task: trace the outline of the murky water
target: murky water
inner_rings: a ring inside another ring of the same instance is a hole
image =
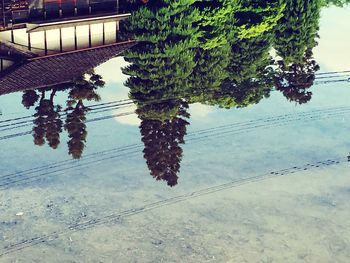
[[[306,5],[257,4],[254,10],[247,4],[232,12],[232,4],[208,10],[200,4],[195,8],[190,4],[177,5],[167,0],[165,7],[154,6],[151,1],[144,8],[136,8],[120,30],[120,42],[127,38],[142,40],[136,45],[131,41],[119,51],[101,47],[78,53],[82,72],[69,81],[62,75],[63,82],[38,89],[34,87],[20,88],[21,83],[29,83],[24,75],[18,76],[16,93],[9,87],[9,77],[22,68],[1,72],[0,121],[0,262],[350,262],[350,174],[348,165],[350,148],[350,68],[349,7],[321,6],[318,1],[296,1]],[[218,14],[229,16],[238,13],[236,24],[228,32]],[[67,66],[59,58],[47,72],[58,71]],[[197,12],[206,12],[207,25],[201,17]],[[78,68],[65,68],[75,74]],[[300,21],[292,22],[297,13]]]

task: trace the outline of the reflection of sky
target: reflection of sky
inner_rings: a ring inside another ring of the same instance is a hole
[[[107,84],[111,86],[110,89],[105,89],[105,93],[102,95],[103,100],[110,101],[115,101],[122,100],[128,98],[128,94],[129,90],[124,86],[124,82],[127,80],[127,76],[122,73],[121,68],[126,66],[127,64],[122,57],[117,57],[103,64],[96,68],[96,73],[101,74],[104,80]],[[116,121],[122,124],[132,125],[139,126],[140,122],[139,118],[135,114],[115,118]],[[127,109],[129,111],[137,108],[135,107]],[[119,111],[114,111],[113,114],[118,114]]]
[[[350,45],[350,5],[346,8],[331,7],[323,10],[321,14],[320,29],[319,33],[320,37],[319,44],[314,51],[315,56],[323,71],[335,71],[350,70],[350,53],[349,49]]]

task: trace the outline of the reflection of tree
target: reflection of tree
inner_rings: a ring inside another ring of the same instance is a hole
[[[216,105],[223,108],[242,107],[257,103],[263,98],[269,96],[269,93],[272,88],[272,81],[271,74],[272,70],[270,66],[272,60],[269,51],[271,46],[272,36],[271,31],[267,31],[256,36],[246,39],[237,40],[230,42],[230,48],[228,52],[228,61],[226,67],[221,75],[226,74],[226,78],[222,80],[219,89],[207,92],[205,104]]]
[[[182,93],[190,88],[188,79],[189,79],[195,65],[194,57],[196,53],[194,49],[198,44],[199,30],[195,25],[199,20],[198,10],[191,8],[191,3],[186,1],[175,2],[171,1],[164,1],[161,7],[141,8],[130,17],[124,25],[123,30],[129,34],[131,38],[139,40],[139,44],[130,50],[125,55],[125,60],[132,64],[122,70],[124,73],[130,76],[125,85],[131,89],[133,93],[148,100],[167,97],[181,96]]]
[[[60,119],[60,115],[61,107],[58,105],[55,106],[53,100],[57,90],[53,88],[48,99],[44,97],[49,90],[41,89],[40,92],[40,96],[34,91],[30,90],[23,93],[22,100],[22,104],[27,108],[33,107],[40,97],[39,103],[37,107],[35,107],[34,122],[33,132],[34,142],[37,145],[43,145],[46,141],[51,148],[56,149],[60,142],[60,134],[62,131],[62,120]]]
[[[67,129],[69,140],[67,143],[70,155],[75,159],[80,159],[85,146],[86,139],[87,133],[85,121],[86,119],[86,113],[88,110],[88,108],[84,106],[82,100],[78,100],[78,102],[72,101],[68,108],[66,109],[69,110],[64,127],[66,131]]]
[[[24,91],[22,98],[22,104],[27,108],[34,106],[39,101],[38,105],[35,107],[33,135],[35,145],[44,145],[46,141],[51,148],[56,149],[60,142],[60,134],[62,131],[62,126],[68,133],[69,140],[68,142],[69,154],[76,159],[80,158],[84,149],[86,140],[87,133],[85,121],[86,121],[86,114],[90,109],[83,104],[84,100],[91,101],[99,101],[100,97],[96,92],[97,89],[103,87],[105,84],[100,75],[95,74],[92,70],[85,75],[81,76],[70,83],[62,84],[49,88],[43,88],[36,91]],[[59,113],[63,111],[60,105],[54,105],[54,98],[57,92],[69,89],[69,98],[67,102],[67,107],[64,114]],[[63,125],[62,116],[66,116],[65,124]],[[45,98],[48,92],[50,94],[49,98]]]
[[[283,19],[282,17],[276,29],[274,46],[280,59],[277,63],[278,69],[276,70],[275,83],[277,90],[281,91],[285,97],[300,104],[310,101],[312,97],[312,92],[307,90],[313,85],[315,78],[315,72],[320,69],[313,57],[312,49],[317,45],[316,41],[319,24],[321,1],[317,0],[287,0]]]
[[[166,0],[162,1],[150,1],[147,6],[139,9],[129,18],[121,29],[140,43],[125,54],[125,60],[131,64],[122,70],[130,76],[125,84],[130,90],[130,96],[138,106],[137,114],[141,120],[141,132],[145,146],[144,155],[151,173],[155,178],[167,180],[169,185],[175,185],[182,155],[180,144],[184,142],[187,122],[183,117],[189,117],[185,110],[188,103],[199,102],[229,108],[233,106],[244,106],[258,101],[267,94],[272,86],[266,84],[267,67],[271,61],[268,51],[271,45],[271,30],[280,18],[284,7],[277,0],[264,3],[253,1],[181,1],[177,2]]]
[[[39,96],[35,90],[29,90],[24,92],[22,96],[22,103],[24,107],[28,109],[33,106],[34,106],[37,101],[38,101],[39,97]]]
[[[320,9],[320,0],[286,0],[286,6],[283,17],[280,19],[275,32],[275,36],[274,47],[279,57],[281,57],[286,65],[294,63],[302,63],[304,59],[305,53],[308,49],[311,49],[317,45],[316,39],[319,27]]]
[[[159,103],[154,103],[151,107],[151,111],[153,114],[153,119],[148,110],[150,105],[138,109],[137,112],[142,119],[140,127],[143,142],[145,146],[144,151],[144,156],[152,176],[158,180],[165,180],[169,186],[175,186],[177,183],[180,164],[182,157],[182,149],[180,145],[184,143],[184,137],[186,134],[186,126],[188,123],[184,118],[190,117],[186,111],[187,105],[183,102],[178,100],[176,101],[167,101]],[[169,108],[169,104],[177,108],[177,116],[165,119],[156,115],[156,108],[159,110],[160,114],[164,116],[164,107],[168,112]],[[148,119],[143,117],[148,116]]]
[[[312,96],[312,92],[308,90],[313,84],[315,79],[315,72],[320,69],[316,61],[312,57],[312,51],[307,49],[304,59],[303,63],[294,63],[290,65],[285,65],[283,61],[278,61],[279,69],[279,73],[276,75],[275,80],[276,89],[282,92],[285,97],[300,104],[306,103],[311,100]]]
[[[334,5],[340,7],[346,6],[346,5],[350,4],[350,0],[320,0],[322,4],[322,6],[329,6]]]
[[[142,122],[140,127],[145,145],[145,156],[152,175],[160,180],[168,177],[166,171],[178,171],[180,159],[182,152],[177,148],[183,139],[174,139],[173,134],[183,134],[180,132],[174,133],[174,129],[180,125],[186,127],[187,123],[179,112],[184,106],[176,103],[201,103],[218,106],[223,108],[244,107],[258,102],[269,95],[275,81],[280,86],[287,79],[290,85],[296,86],[302,81],[308,84],[313,80],[311,74],[318,68],[307,49],[314,46],[318,27],[319,7],[318,0],[289,0],[285,2],[277,0],[262,1],[252,0],[242,1],[220,0],[176,1],[165,0],[161,1],[151,1],[135,11],[122,28],[124,34],[140,42],[125,54],[125,60],[131,64],[122,70],[129,77],[125,84],[130,90],[130,97],[138,106],[137,112]],[[273,67],[273,61],[270,52],[273,45],[283,61],[279,63],[280,68]],[[175,158],[169,149],[181,154]],[[298,73],[297,79],[292,75]],[[291,95],[291,91],[286,92]]]
[[[153,5],[154,1],[150,1],[147,7],[141,8],[130,17],[123,28],[133,38],[139,40],[139,44],[125,53],[125,60],[131,63],[128,67],[124,68],[123,72],[130,76],[125,85],[130,88],[130,96],[137,105],[137,113],[141,121],[140,129],[145,147],[144,156],[152,176],[159,180],[166,180],[169,186],[177,185],[177,173],[179,172],[182,155],[181,145],[184,141],[187,122],[185,118],[189,116],[186,112],[187,105],[182,98],[186,93],[190,92],[193,83],[191,75],[196,64],[195,57],[200,35],[199,28],[196,24],[200,21],[199,11],[191,6],[192,1],[164,1],[159,5]]]
[[[220,29],[221,37],[215,37],[214,43],[218,43],[219,38],[223,44],[212,49],[208,48],[208,42],[210,43],[214,40],[210,39],[203,46],[207,48],[203,51],[199,48],[199,54],[208,54],[203,57],[204,63],[197,63],[192,76],[198,85],[193,88],[194,91],[203,90],[200,94],[191,95],[191,102],[200,102],[225,108],[242,107],[259,102],[264,97],[268,96],[272,86],[271,73],[272,69],[268,67],[272,61],[269,53],[273,37],[272,33],[275,26],[282,13],[284,6],[275,1],[266,2],[246,1],[239,4],[228,1],[221,9],[234,10],[227,14],[223,11],[215,12],[212,16],[212,21],[208,24],[208,18],[203,19],[207,24]],[[225,13],[227,18],[224,23],[225,27],[215,24],[217,20],[216,14]],[[198,81],[197,76],[205,81]],[[218,29],[213,30],[218,34]],[[206,32],[205,35],[213,35]],[[221,40],[225,36],[225,41]]]
[[[231,43],[230,63],[227,68],[228,76],[227,80],[223,83],[222,88],[225,94],[230,94],[232,101],[228,100],[223,101],[227,104],[220,105],[227,108],[234,106],[239,107],[244,107],[249,105],[258,103],[263,98],[268,96],[271,89],[272,89],[271,76],[271,70],[270,66],[272,61],[269,51],[271,46],[272,38],[271,30],[269,30],[249,39],[237,40]]]
[[[69,99],[67,102],[67,116],[64,127],[68,134],[69,140],[67,143],[70,155],[75,159],[80,159],[84,149],[86,140],[87,132],[85,121],[86,121],[86,114],[89,110],[89,108],[84,106],[83,100],[94,101],[99,101],[100,99],[99,95],[96,92],[97,89],[104,86],[104,82],[101,76],[91,71],[88,75],[87,80],[84,75],[77,79],[72,86],[69,92]]]

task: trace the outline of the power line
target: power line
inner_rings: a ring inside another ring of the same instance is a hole
[[[300,121],[312,121],[350,114],[350,109],[345,109],[342,111],[316,111],[298,115],[292,114],[286,115],[282,115],[274,117],[249,121],[227,124],[229,125],[214,127],[193,132],[187,136],[186,143],[200,141],[204,139],[222,137],[228,135],[233,135],[248,132],[260,128],[274,128],[290,124],[290,123]],[[88,166],[97,162],[128,156],[129,150],[133,153],[139,152],[139,151],[143,144],[134,144],[90,154],[85,158],[79,161],[70,159],[19,172],[6,175],[0,177],[0,189],[6,189],[10,186],[16,185],[19,183],[27,183],[42,176],[78,167]],[[72,164],[68,167],[63,167],[67,164]],[[50,169],[58,168],[58,170],[50,170]],[[37,174],[35,173],[43,171],[43,173]],[[118,153],[122,151],[122,156]],[[118,155],[114,155],[117,151]],[[26,176],[31,175],[33,176],[26,177]]]

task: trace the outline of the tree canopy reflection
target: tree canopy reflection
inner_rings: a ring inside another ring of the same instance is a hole
[[[144,147],[143,154],[152,176],[158,180],[165,180],[169,186],[176,186],[178,178],[177,174],[180,169],[180,164],[183,151],[180,145],[185,143],[184,138],[186,134],[186,126],[189,124],[187,120],[190,116],[187,112],[188,105],[185,101],[178,99],[166,100],[162,102],[142,105],[143,104],[138,104],[137,113],[141,120],[140,130]]]
[[[277,62],[278,69],[276,71],[275,81],[276,89],[282,92],[285,97],[291,101],[294,101],[300,104],[305,103],[311,100],[312,94],[308,89],[313,85],[315,78],[315,72],[320,69],[313,57],[312,49],[317,45],[316,37],[319,27],[320,9],[322,3],[318,0],[312,0],[308,1],[300,0],[295,1],[289,0],[286,3],[286,8],[284,12],[284,16],[281,18],[275,31],[275,36],[274,47],[277,54],[280,58]]]
[[[63,129],[67,131],[69,139],[67,143],[68,149],[68,153],[75,159],[80,159],[82,155],[85,146],[87,131],[85,122],[86,118],[86,114],[90,109],[84,106],[84,101],[99,101],[100,97],[97,93],[97,88],[102,88],[105,84],[100,75],[96,74],[92,71],[83,76],[80,76],[70,83],[60,84],[53,87],[48,87],[37,90],[29,90],[24,92],[22,96],[22,103],[26,108],[35,107],[34,122],[32,133],[35,145],[41,146],[47,143],[52,149],[56,149],[60,143],[60,135]],[[68,98],[64,109],[60,104],[54,104],[54,98],[57,92],[68,92]]]
[[[129,64],[123,69],[123,73],[129,76],[124,85],[130,89],[129,96],[137,107],[136,113],[141,121],[140,129],[144,150],[144,157],[152,176],[158,180],[165,180],[170,187],[177,184],[186,132],[190,119],[188,108],[190,104],[197,103],[228,109],[240,108],[259,103],[263,99],[269,97],[273,90],[279,91],[288,100],[297,104],[306,103],[312,99],[312,88],[319,67],[313,56],[313,50],[317,43],[321,7],[336,3],[341,6],[345,1],[307,0],[269,0],[265,1],[253,0],[240,1],[232,0],[166,0],[134,1],[130,0],[131,17],[122,25],[121,32],[125,38],[138,40],[138,44],[129,49],[123,56]],[[36,91],[28,91],[23,94],[23,106],[36,108],[33,135],[35,144],[42,145],[46,142],[51,148],[57,148],[60,142],[60,135],[64,129],[68,134],[68,153],[77,160],[82,156],[87,136],[86,118],[89,108],[84,105],[84,101],[100,101],[96,90],[104,86],[101,76],[89,71],[87,78],[80,76],[70,83]],[[56,93],[64,90],[68,91],[69,97],[65,106],[55,105],[53,100]]]
[[[208,1],[202,0],[173,1],[169,0],[146,2],[132,1],[139,4],[128,21],[124,24],[122,29],[125,36],[138,40],[139,44],[125,53],[125,60],[131,64],[123,69],[124,73],[130,76],[125,84],[130,90],[130,97],[138,106],[137,113],[142,121],[140,128],[143,142],[145,146],[144,155],[151,173],[155,178],[166,180],[172,187],[177,179],[182,154],[181,145],[185,141],[186,127],[190,116],[185,112],[189,103],[200,103],[228,109],[243,107],[258,103],[262,99],[269,96],[274,87],[290,101],[301,104],[309,101],[313,95],[308,89],[314,84],[315,74],[319,67],[313,57],[312,49],[317,45],[317,34],[321,7],[330,4],[316,0],[289,0],[285,1],[273,0],[265,1],[249,0],[245,1],[223,0]],[[272,56],[271,50],[275,50],[276,55]]]

